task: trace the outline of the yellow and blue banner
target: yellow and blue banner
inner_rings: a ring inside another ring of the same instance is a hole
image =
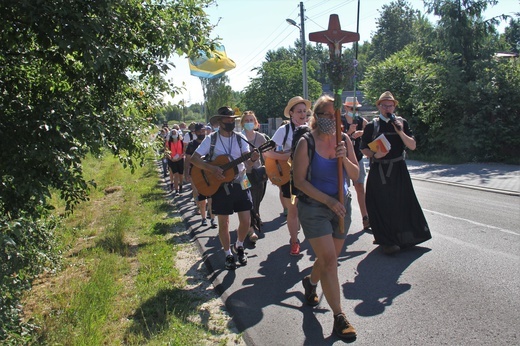
[[[209,79],[221,77],[226,72],[236,67],[235,62],[227,56],[224,46],[220,45],[215,50],[211,52],[209,56],[204,52],[201,52],[198,56],[189,59],[190,74],[200,78],[207,78]]]

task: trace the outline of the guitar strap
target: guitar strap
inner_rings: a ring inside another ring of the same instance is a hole
[[[240,137],[239,136],[240,140],[238,141],[243,140],[253,148],[256,149],[258,149],[258,147],[246,139],[247,138]],[[262,165],[265,165],[264,158],[261,152],[259,150],[260,156],[260,160]],[[256,136],[260,134],[257,132],[255,132],[255,137],[254,141],[256,141]],[[267,142],[267,137],[266,140]],[[265,136],[264,137],[265,139]]]
[[[295,126],[292,122],[292,121],[285,125],[286,130],[284,138],[282,144],[282,148],[284,148],[287,141],[288,136],[289,132],[289,128],[290,126],[294,134]]]

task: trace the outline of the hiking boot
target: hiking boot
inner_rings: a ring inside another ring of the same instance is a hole
[[[250,232],[248,236],[249,236],[249,239],[253,244],[257,242],[258,238],[258,235],[253,231],[254,232]]]
[[[363,229],[366,230],[370,229],[370,222],[368,216],[366,215],[367,216],[363,216],[362,220],[363,224]]]
[[[180,185],[178,191],[180,193],[182,193],[183,189],[183,187],[184,186]]]
[[[296,242],[292,242],[291,245],[290,255],[294,256],[298,256],[300,253],[300,245],[298,241]]]
[[[340,313],[334,316],[334,318],[333,333],[337,335],[339,338],[346,339],[355,339],[357,335],[356,332],[355,328],[349,323],[344,313]]]
[[[217,228],[217,223],[216,225],[215,219],[211,219],[210,222],[211,224],[211,228]]]
[[[225,261],[225,268],[228,270],[235,270],[236,268],[235,257],[232,255],[227,255]]]
[[[315,306],[319,304],[319,300],[318,296],[316,292],[317,285],[312,285],[310,278],[310,276],[305,276],[302,280],[303,288],[304,286],[304,291],[305,299],[308,305],[313,306]]]
[[[248,260],[247,256],[244,251],[244,247],[242,246],[236,247],[236,244],[235,246],[235,253],[236,251],[238,261],[241,266],[245,266],[246,265]]]
[[[382,247],[384,254],[389,255],[395,254],[401,250],[399,246],[397,245],[382,245]]]
[[[202,219],[201,226],[207,226],[207,222],[206,219]]]

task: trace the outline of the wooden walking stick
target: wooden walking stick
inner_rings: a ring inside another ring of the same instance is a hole
[[[309,40],[316,42],[327,43],[329,47],[330,60],[328,63],[328,73],[332,83],[334,94],[334,105],[336,124],[336,141],[338,145],[342,141],[341,121],[342,93],[344,88],[352,74],[353,70],[353,63],[341,60],[341,47],[343,43],[354,42],[359,41],[360,36],[357,32],[342,31],[340,24],[338,14],[331,14],[329,18],[328,30],[324,31],[309,33]],[[344,204],[343,175],[343,167],[342,158],[338,158],[338,196],[340,203]],[[341,233],[345,232],[343,219],[341,219],[339,225]]]

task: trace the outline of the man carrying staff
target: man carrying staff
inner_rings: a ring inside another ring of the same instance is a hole
[[[239,219],[239,226],[237,230],[237,241],[234,246],[239,264],[244,267],[247,263],[247,256],[244,251],[243,243],[247,235],[250,224],[250,211],[252,207],[252,201],[244,163],[238,163],[238,174],[231,183],[222,183],[216,193],[211,196],[213,213],[218,216],[219,238],[226,256],[225,263],[226,270],[234,270],[236,266],[235,258],[231,250],[231,238],[229,232],[229,216],[236,212]],[[205,138],[193,154],[190,162],[221,182],[226,178],[221,167],[209,163],[222,155],[227,156],[230,160],[234,160],[251,151],[242,134],[234,132],[236,116],[230,107],[222,107],[218,109],[218,114],[210,119],[210,123],[217,122],[219,126],[219,131],[213,133]],[[255,151],[251,155],[250,161],[254,162],[259,159],[259,153]]]

